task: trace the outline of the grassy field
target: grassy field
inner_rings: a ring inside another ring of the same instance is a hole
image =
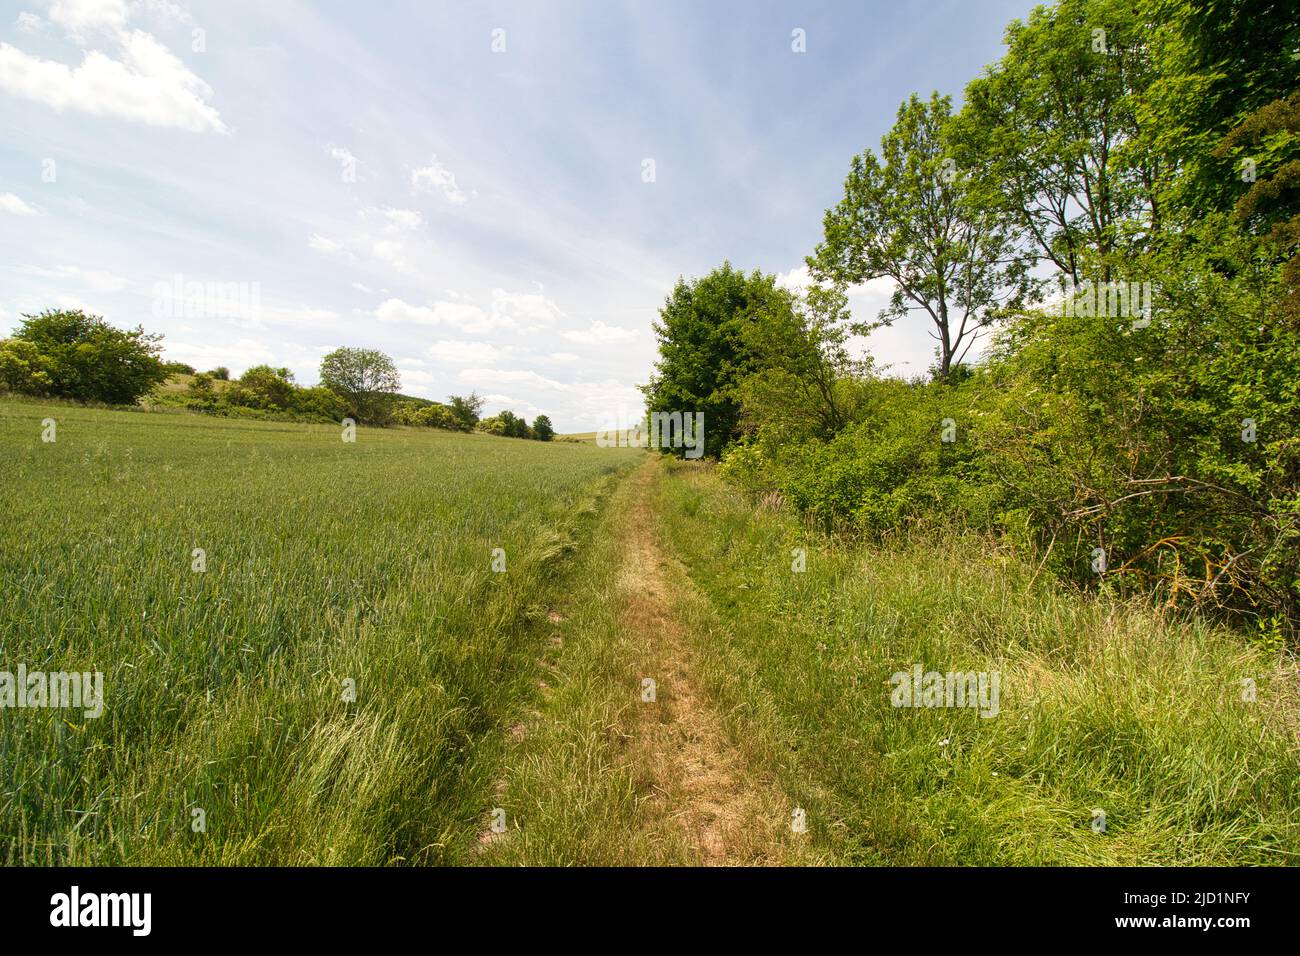
[[[878,550],[812,533],[789,511],[741,499],[708,468],[590,444],[532,442],[418,429],[365,430],[346,444],[338,428],[0,401],[0,589],[0,671],[102,671],[105,707],[98,720],[73,709],[0,709],[0,861],[11,864],[1196,864],[1293,864],[1300,861],[1300,680],[1293,657],[1245,637],[1150,606],[1071,594],[987,539],[963,536]],[[923,670],[997,673],[1001,682],[995,717],[969,709],[892,707],[891,674]],[[57,420],[57,441],[41,441],[44,418]],[[488,827],[495,807],[504,809],[505,833]],[[495,548],[505,551],[506,572],[492,572]]]
[[[1161,615],[1159,609],[1071,595],[1036,574],[1034,567],[979,538],[948,539],[879,552],[809,534],[787,511],[756,508],[730,491],[705,467],[676,465],[661,488],[659,506],[666,537],[710,602],[691,624],[699,646],[698,671],[737,740],[766,754],[762,761],[807,816],[808,838],[832,862],[928,865],[1190,865],[1295,864],[1300,862],[1300,676],[1294,659],[1202,622]],[[1000,673],[1000,709],[992,719],[966,708],[894,708],[890,677],[919,663],[927,670]],[[806,548],[806,571],[792,571],[795,548]],[[1245,679],[1254,680],[1255,700],[1244,701]]]
[[[6,606],[0,625],[0,670],[102,671],[106,706],[99,720],[68,710],[0,710],[0,858],[7,863],[367,864],[457,862],[473,853],[491,806],[496,759],[512,717],[534,693],[539,624],[617,471],[640,457],[634,452],[407,429],[360,430],[356,443],[343,443],[337,427],[232,421],[180,414],[109,412],[3,400],[0,404],[0,583]],[[57,441],[40,440],[45,417],[57,420]],[[505,549],[506,573],[491,572],[494,548]],[[196,547],[204,551],[206,571],[194,571]],[[355,682],[355,703],[345,700],[345,681]]]

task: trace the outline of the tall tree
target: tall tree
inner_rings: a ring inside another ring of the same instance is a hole
[[[1062,0],[1053,6],[1036,8],[1026,22],[1014,20],[1005,31],[1006,55],[967,86],[964,107],[950,130],[953,150],[960,166],[973,172],[981,203],[1004,208],[1031,242],[1037,259],[1048,261],[1073,280],[1080,280],[1090,253],[1101,258],[1103,279],[1117,249],[1160,227],[1159,185],[1166,168],[1141,138],[1137,112],[1139,97],[1150,86],[1153,75],[1148,48],[1151,27],[1128,0]]]
[[[1270,104],[1285,99],[1300,86],[1300,17],[1296,16],[1294,0],[1142,0],[1153,61],[1158,73],[1140,107],[1144,130],[1153,150],[1167,157],[1171,171],[1163,201],[1184,211],[1187,219],[1196,219],[1209,210],[1230,211],[1241,195],[1251,189],[1256,178],[1242,166],[1247,158],[1257,164],[1259,178],[1268,174],[1270,158],[1285,159],[1280,153],[1260,155],[1257,141],[1249,151],[1218,147],[1226,135]],[[1242,145],[1255,126],[1231,145]]]
[[[1033,290],[1025,261],[1018,255],[1006,214],[989,204],[946,152],[945,135],[951,116],[951,100],[936,93],[926,102],[913,95],[900,106],[895,125],[882,139],[879,159],[870,149],[853,158],[842,201],[824,217],[824,240],[806,262],[817,279],[847,286],[886,276],[896,284],[891,301],[874,325],[888,325],[912,311],[923,312],[935,327],[930,333],[937,343],[939,378],[947,380],[953,366],[960,363],[983,330],[1005,312],[1018,310]]]
[[[534,437],[540,441],[551,441],[555,433],[552,423],[547,415],[542,414],[537,416],[534,421],[532,428]]]
[[[349,402],[351,414],[360,421],[375,424],[386,424],[391,417],[392,397],[400,387],[400,376],[391,358],[383,352],[371,349],[339,348],[323,357],[320,369],[320,383]]]
[[[739,389],[743,410],[742,427],[746,432],[779,427],[789,436],[811,435],[827,441],[847,423],[846,397],[841,386],[845,380],[868,373],[872,361],[851,358],[846,344],[851,333],[865,330],[864,325],[852,322],[844,289],[814,285],[795,301],[793,310],[770,310],[746,328],[746,343],[760,361],[761,369],[744,378]]]
[[[704,454],[718,458],[725,447],[740,435],[740,404],[737,388],[745,376],[760,367],[760,360],[746,340],[745,329],[765,313],[792,309],[792,294],[776,285],[775,277],[755,271],[749,276],[726,263],[706,276],[689,281],[681,278],[662,308],[654,329],[659,342],[659,360],[649,383],[643,387],[648,412],[704,414]]]

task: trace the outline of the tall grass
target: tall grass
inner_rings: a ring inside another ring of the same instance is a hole
[[[1049,583],[1033,566],[979,537],[954,536],[875,551],[812,534],[781,508],[758,508],[730,491],[708,467],[677,465],[662,488],[660,504],[667,535],[712,603],[693,623],[704,674],[736,734],[761,748],[784,788],[808,810],[809,838],[842,863],[915,864],[1294,864],[1300,861],[1300,683],[1294,659],[1198,620],[1168,616],[1152,606],[1084,597]],[[1000,714],[987,719],[968,709],[891,707],[889,676],[918,664],[935,671],[999,671]],[[807,548],[806,572],[793,572],[793,548]],[[1257,700],[1243,701],[1246,678],[1255,681]]]
[[[338,428],[105,411],[0,401],[0,595],[0,670],[102,671],[107,706],[97,721],[68,710],[0,710],[0,860],[13,864],[370,864],[458,862],[474,852],[485,818],[503,734],[531,690],[545,609],[616,470],[636,459],[636,452],[415,430],[361,431],[355,444],[343,443]],[[57,420],[57,442],[42,443],[40,422]],[[507,572],[491,573],[493,548],[506,550]],[[191,570],[195,547],[206,552],[206,573]],[[356,702],[344,700],[344,681],[355,681]]]

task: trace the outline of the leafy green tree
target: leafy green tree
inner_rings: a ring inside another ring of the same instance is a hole
[[[332,421],[339,421],[346,416],[348,410],[346,401],[334,392],[321,386],[306,388],[294,388],[290,401],[290,410],[298,415],[314,419],[326,419]]]
[[[532,427],[534,437],[540,441],[551,441],[555,434],[552,424],[548,416],[543,414],[536,417]]]
[[[847,387],[854,378],[868,372],[871,361],[851,358],[847,346],[848,336],[862,327],[851,320],[844,290],[813,285],[792,309],[767,310],[745,329],[746,346],[758,357],[761,368],[741,381],[738,391],[743,409],[741,427],[746,432],[777,429],[789,441],[814,436],[826,440],[843,428],[853,414],[853,388]]]
[[[35,344],[18,339],[0,340],[0,390],[35,395],[47,394],[52,384],[49,365]]]
[[[168,372],[159,358],[162,336],[146,334],[143,329],[121,330],[109,325],[99,316],[89,315],[80,310],[66,311],[48,310],[37,315],[26,315],[14,338],[32,344],[39,353],[49,382],[48,393],[78,400],[127,405],[133,404],[168,378]]]
[[[1250,153],[1239,161],[1258,166],[1258,174],[1247,190],[1238,197],[1234,207],[1234,217],[1257,235],[1261,235],[1264,247],[1289,258],[1282,272],[1287,288],[1278,311],[1295,323],[1300,321],[1300,89],[1283,99],[1275,100],[1250,114],[1226,136],[1214,153],[1222,155]]]
[[[1138,105],[1154,76],[1149,52],[1151,25],[1127,0],[1061,0],[1056,5],[1036,7],[1026,22],[1014,20],[1004,33],[1008,53],[967,86],[964,108],[947,131],[953,156],[961,168],[970,172],[978,204],[1007,212],[1031,243],[1036,259],[1049,261],[1075,282],[1084,278],[1081,257],[1086,248],[1101,262],[1103,282],[1116,253],[1161,226],[1157,192],[1165,167],[1139,135]]]
[[[760,367],[760,361],[746,337],[746,328],[763,316],[775,312],[790,313],[794,296],[777,286],[775,277],[755,271],[748,276],[727,263],[703,277],[689,281],[680,278],[654,326],[659,345],[659,357],[654,374],[643,388],[648,413],[704,414],[704,453],[716,458],[741,432],[740,381]]]
[[[989,324],[1023,306],[1033,289],[1025,261],[1018,256],[1013,232],[1005,215],[985,202],[969,176],[960,174],[945,150],[945,135],[950,118],[950,100],[935,93],[926,103],[914,95],[900,106],[894,127],[882,138],[880,159],[868,149],[852,160],[843,200],[824,216],[824,239],[807,262],[815,277],[839,285],[852,285],[883,277],[893,280],[896,290],[875,325],[888,325],[915,310],[927,315],[934,328],[930,335],[938,341],[938,376],[945,380]]]
[[[1279,170],[1288,157],[1273,149],[1284,144],[1254,141],[1249,151],[1217,148],[1225,136],[1271,103],[1286,99],[1297,87],[1297,55],[1300,51],[1300,23],[1291,0],[1144,0],[1139,4],[1147,43],[1158,75],[1140,104],[1139,119],[1151,149],[1165,159],[1169,172],[1161,200],[1191,222],[1210,211],[1229,212],[1253,184],[1241,161],[1253,158],[1261,179]]]
[[[211,411],[216,408],[217,394],[212,384],[212,376],[205,372],[200,372],[192,378],[186,387],[185,392],[192,406],[200,408],[204,411]]]
[[[258,409],[283,411],[290,408],[296,388],[293,373],[287,368],[275,368],[261,363],[247,369],[240,379],[225,389],[222,396],[229,404]]]
[[[448,403],[454,415],[460,424],[461,430],[472,431],[478,423],[483,406],[484,400],[472,391],[469,396],[449,396]]]
[[[391,420],[393,397],[401,387],[400,375],[392,359],[380,350],[345,348],[338,348],[324,357],[320,367],[320,384],[343,397],[348,404],[350,413],[359,421],[374,424],[384,424]]]
[[[227,381],[230,379],[230,369],[224,366],[218,366],[210,371],[209,373],[214,380]]]

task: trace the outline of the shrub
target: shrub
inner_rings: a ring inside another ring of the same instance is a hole
[[[43,392],[76,400],[131,405],[167,379],[168,372],[159,358],[161,336],[146,334],[143,329],[121,330],[109,325],[99,316],[89,315],[80,310],[66,311],[48,310],[37,315],[27,315],[13,338],[29,343],[40,357],[41,370],[50,379]],[[25,364],[29,364],[33,354],[30,349],[23,351]]]
[[[0,390],[36,395],[48,394],[52,383],[49,364],[33,343],[19,339],[0,340]]]
[[[265,410],[287,410],[292,403],[295,390],[292,372],[286,368],[273,368],[267,365],[258,365],[248,368],[240,379],[222,392],[224,400],[232,405]]]

